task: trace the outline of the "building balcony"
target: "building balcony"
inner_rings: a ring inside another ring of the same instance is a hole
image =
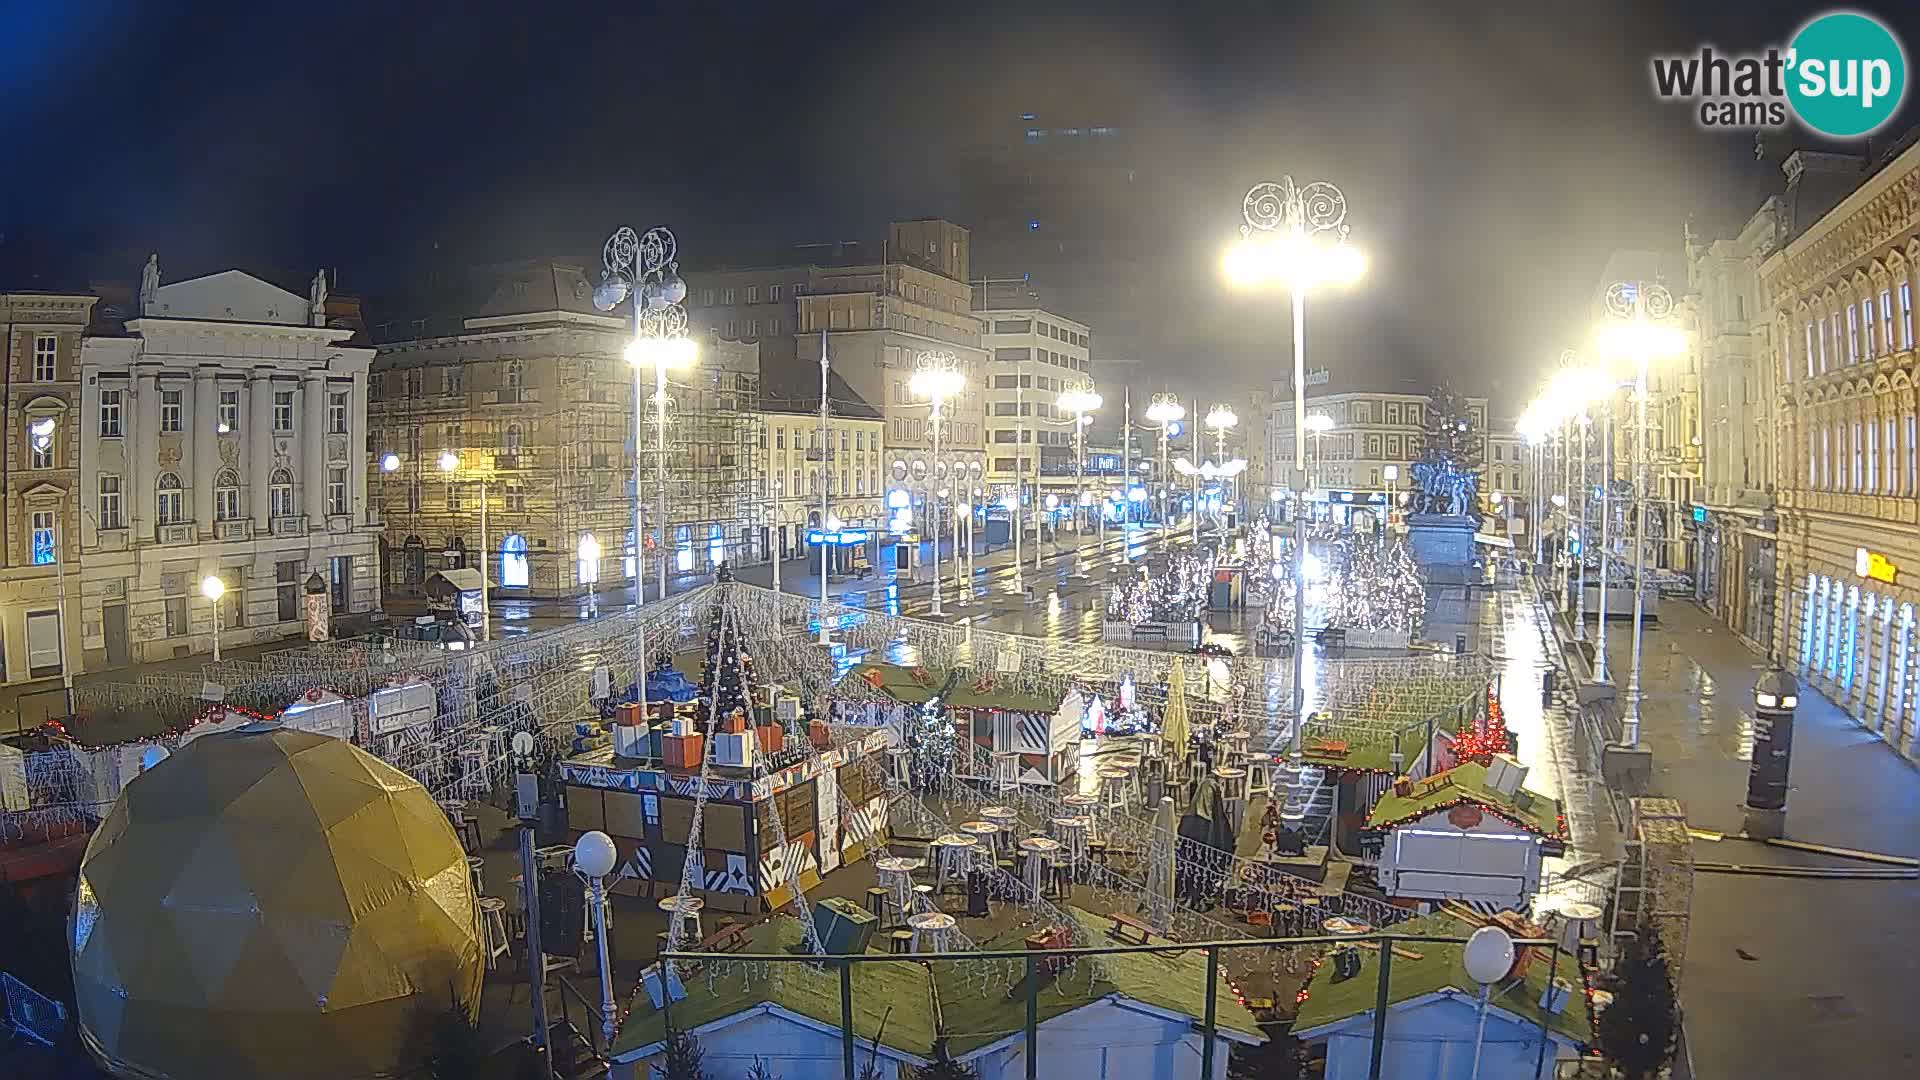
[[[308,532],[307,516],[303,515],[270,518],[269,533],[273,536],[302,536]]]
[[[506,388],[489,391],[485,396],[485,404],[523,404],[538,403],[541,394],[536,388],[526,387]]]
[[[197,535],[193,522],[169,522],[156,525],[155,532],[155,543],[164,546],[188,546],[197,542]]]
[[[493,460],[494,467],[499,470],[518,470],[529,467],[531,463],[527,455],[519,450],[497,453]]]
[[[251,539],[253,534],[253,521],[249,518],[217,521],[214,527],[214,535],[217,540],[226,541]]]

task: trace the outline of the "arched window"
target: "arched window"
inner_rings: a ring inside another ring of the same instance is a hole
[[[293,474],[287,468],[278,468],[272,472],[269,483],[270,505],[270,518],[288,518],[294,516]]]
[[[162,473],[158,479],[156,486],[156,512],[158,524],[165,525],[184,523],[188,520],[185,513],[184,494],[178,477],[172,473]]]
[[[518,453],[522,446],[524,438],[523,427],[516,423],[507,425],[503,440],[503,448],[509,453]]]
[[[500,585],[505,588],[527,588],[529,581],[526,540],[520,534],[509,534],[504,538],[500,551]]]
[[[240,516],[240,503],[237,473],[230,469],[220,471],[214,482],[215,521],[228,521],[237,520]]]

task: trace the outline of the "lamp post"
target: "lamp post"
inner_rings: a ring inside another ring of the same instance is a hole
[[[1604,420],[1601,452],[1600,531],[1599,564],[1599,591],[1596,633],[1596,650],[1595,681],[1602,684],[1609,683],[1607,648],[1608,616],[1608,601],[1611,553],[1611,492],[1613,481],[1613,386],[1610,379],[1602,401]]]
[[[1223,466],[1227,460],[1225,443],[1228,431],[1237,426],[1238,416],[1229,405],[1222,403],[1214,406],[1209,410],[1204,419],[1205,424],[1214,431],[1216,438],[1216,460]],[[1226,515],[1223,510],[1221,517],[1222,530],[1224,534],[1226,524]],[[1233,503],[1237,508],[1237,481]],[[1223,506],[1226,501],[1223,494]]]
[[[1304,793],[1300,789],[1298,768],[1303,746],[1304,716],[1304,576],[1307,539],[1305,516],[1305,439],[1306,433],[1304,319],[1304,298],[1316,285],[1354,282],[1364,271],[1365,258],[1345,241],[1348,231],[1344,193],[1326,181],[1297,186],[1289,176],[1276,183],[1259,183],[1243,199],[1242,239],[1228,254],[1224,268],[1233,283],[1249,286],[1278,281],[1290,292],[1292,314],[1295,462],[1294,649],[1292,699],[1293,720],[1286,768],[1288,793],[1282,818],[1296,826],[1304,816]]]
[[[200,585],[201,594],[209,600],[213,620],[212,659],[213,663],[218,664],[221,658],[221,623],[219,602],[227,589],[222,579],[214,575],[205,576]]]
[[[1324,488],[1324,459],[1323,436],[1336,426],[1332,417],[1325,413],[1314,413],[1305,418],[1306,429],[1314,438],[1314,446],[1312,487],[1317,490]]]
[[[775,538],[772,547],[772,589],[778,595],[782,590],[781,580],[782,542],[780,532],[785,526],[778,523],[781,515],[779,509],[782,499],[782,481],[776,474],[771,481],[771,488],[776,515]]]
[[[1147,419],[1154,421],[1160,443],[1160,469],[1158,477],[1161,490],[1160,500],[1161,532],[1164,537],[1171,528],[1172,479],[1169,469],[1169,437],[1179,432],[1178,422],[1186,416],[1186,410],[1175,395],[1168,393],[1155,393],[1146,412]]]
[[[923,351],[915,355],[915,371],[909,381],[909,389],[914,393],[927,396],[931,403],[930,418],[933,466],[930,471],[933,481],[931,492],[932,509],[930,533],[934,559],[932,613],[936,616],[943,614],[940,562],[940,516],[939,493],[940,437],[942,422],[942,404],[945,398],[958,392],[965,385],[956,354],[944,351]],[[1019,531],[1016,518],[1016,540]],[[825,602],[823,593],[823,620]]]
[[[830,518],[830,476],[829,461],[831,454],[829,378],[830,367],[827,328],[821,329],[819,365],[820,369],[820,395],[819,438],[822,446],[820,474],[822,478],[820,520],[824,530]],[[829,580],[831,545],[822,543],[820,553],[820,584],[818,644],[824,648],[831,646],[828,614]],[[934,532],[934,543],[937,554],[938,534],[937,527]],[[936,598],[938,585],[936,572]]]
[[[588,586],[588,618],[597,616],[597,581],[601,548],[596,538],[590,533],[584,533],[578,542],[578,567],[580,580]]]
[[[665,370],[693,364],[698,347],[686,335],[685,284],[677,272],[677,241],[670,230],[657,226],[642,234],[622,225],[604,242],[602,276],[591,297],[595,308],[606,313],[631,297],[632,339],[625,349],[625,357],[633,367],[634,433],[634,543],[636,608],[644,603],[644,529],[641,437],[644,425],[642,366],[654,365],[658,430],[659,512],[662,557],[661,596],[665,597],[668,585],[665,456],[666,397]]]
[[[1605,303],[1610,318],[1597,333],[1605,353],[1633,363],[1636,418],[1635,476],[1634,597],[1633,630],[1627,711],[1622,724],[1622,745],[1636,747],[1640,718],[1640,681],[1644,603],[1644,556],[1647,528],[1647,508],[1650,498],[1646,439],[1649,366],[1653,360],[1683,353],[1687,345],[1683,332],[1664,323],[1675,310],[1671,293],[1658,283],[1620,282],[1608,288]]]
[[[482,641],[491,641],[490,592],[488,565],[490,556],[488,532],[488,504],[486,478],[481,476],[474,478],[478,486],[480,507],[479,519],[480,543],[481,606],[483,619]],[[446,476],[450,490],[458,481],[454,476],[460,465],[460,456],[451,450],[445,450],[438,459],[438,466]]]
[[[1583,408],[1575,421],[1575,429],[1579,435],[1579,523],[1575,532],[1579,545],[1576,568],[1575,640],[1585,641],[1584,619],[1586,610],[1585,593],[1587,552],[1589,547],[1587,511],[1590,500],[1590,491],[1588,467],[1588,448],[1591,430],[1591,418]]]
[[[617,858],[616,846],[606,833],[596,830],[583,833],[574,846],[574,866],[589,882],[601,996],[602,1045],[611,1047],[616,1033],[616,1011],[612,988],[605,914],[604,878],[614,869]],[[680,917],[676,911],[671,917],[677,922]]]
[[[1101,407],[1102,399],[1089,383],[1060,393],[1057,403],[1059,407],[1073,414],[1073,431],[1075,442],[1075,486],[1073,500],[1073,513],[1075,524],[1076,548],[1082,553],[1077,556],[1074,577],[1086,577],[1081,518],[1082,509],[1090,505],[1086,490],[1084,474],[1084,443],[1086,427],[1093,421],[1089,414]]]

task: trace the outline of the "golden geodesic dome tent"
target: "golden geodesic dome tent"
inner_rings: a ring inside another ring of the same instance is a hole
[[[441,809],[417,782],[342,740],[265,723],[198,738],[127,785],[88,845],[81,867],[70,942],[80,1027],[89,1049],[116,1075],[142,1078],[371,1077],[394,1074],[416,1065],[428,1015],[457,1004],[473,1014],[484,969],[466,857]]]

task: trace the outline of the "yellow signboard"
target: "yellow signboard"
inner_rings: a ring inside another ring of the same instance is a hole
[[[1895,582],[1898,566],[1889,560],[1885,555],[1859,547],[1856,551],[1856,574],[1861,577],[1890,584]]]

